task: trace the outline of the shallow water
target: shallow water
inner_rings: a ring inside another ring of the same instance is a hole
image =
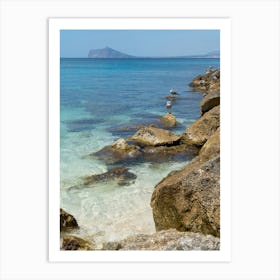
[[[193,121],[199,117],[199,104],[202,94],[189,92],[188,83],[196,76],[204,72],[210,66],[219,67],[219,59],[115,59],[61,59],[61,161],[61,206],[77,218],[80,228],[77,235],[91,237],[99,243],[104,241],[122,239],[129,235],[140,233],[151,233],[155,231],[150,205],[150,201],[154,186],[171,171],[179,169],[186,165],[186,162],[147,163],[140,163],[129,166],[130,171],[137,175],[137,179],[133,184],[126,186],[119,186],[113,183],[107,184],[99,184],[93,187],[70,187],[81,185],[83,176],[102,173],[109,169],[104,162],[88,157],[88,155],[97,151],[121,137],[128,137],[133,133],[129,130],[123,131],[122,127],[133,126],[141,124],[149,124],[158,122],[160,117],[166,113],[165,104],[170,88],[174,88],[180,93],[173,105],[172,112],[181,124],[172,131],[179,134],[187,128]]]

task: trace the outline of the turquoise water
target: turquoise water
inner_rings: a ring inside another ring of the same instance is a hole
[[[70,188],[81,184],[83,176],[102,173],[109,169],[104,162],[88,157],[88,155],[97,151],[121,137],[129,137],[133,132],[123,131],[119,128],[133,125],[157,123],[160,117],[166,113],[165,103],[170,89],[175,88],[179,94],[173,105],[172,111],[181,125],[173,129],[173,133],[180,133],[200,116],[199,103],[201,99],[201,93],[191,93],[188,84],[195,76],[206,71],[209,66],[219,67],[219,59],[61,59],[60,75],[61,101],[60,107],[61,141],[61,206],[71,213],[77,218],[80,225],[79,235],[94,238],[98,242],[120,239],[132,234],[154,232],[154,226],[151,209],[149,205],[152,192],[155,185],[171,171],[185,166],[187,162],[145,163],[134,164],[128,167],[138,177],[132,185],[120,187],[113,184],[100,184],[96,187],[86,188]]]

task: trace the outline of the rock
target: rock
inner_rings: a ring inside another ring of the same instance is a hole
[[[124,152],[128,154],[128,156],[134,157],[138,152],[139,151],[139,147],[135,146],[136,145],[131,145],[127,144],[126,140],[122,138],[120,138],[114,142],[110,148],[111,150],[116,151],[120,151]]]
[[[73,229],[78,228],[78,224],[76,220],[73,215],[70,214],[65,211],[64,210],[60,208],[60,231],[68,231]]]
[[[161,231],[150,235],[141,234],[129,237],[121,241],[115,242],[109,242],[104,244],[102,250],[161,250],[183,250],[187,251],[196,250],[219,250],[220,246],[220,239],[210,235],[203,235],[199,233],[185,232],[179,232],[173,229]]]
[[[158,231],[171,228],[175,228],[180,231],[186,231],[199,232],[205,234],[210,234],[216,236],[220,236],[220,156],[215,157],[205,162],[201,162],[199,155],[181,171],[174,172],[161,181],[155,188],[152,196],[151,203],[156,229]]]
[[[217,129],[220,125],[220,106],[216,106],[207,112],[196,121],[190,125],[187,129],[183,134],[181,138],[181,143],[184,143],[189,145],[193,145],[199,147],[201,147],[208,139]]]
[[[143,148],[143,161],[148,162],[157,162],[159,163],[173,161],[188,161],[192,159],[198,152],[198,149],[192,146],[185,145],[183,144],[184,145],[164,146],[147,146]]]
[[[169,113],[168,113],[162,117],[160,118],[162,119],[160,119],[163,124],[167,127],[173,127],[177,125],[177,121],[175,116],[173,114]]]
[[[220,70],[216,69],[211,69],[206,72],[206,74],[195,77],[189,84],[195,91],[203,91],[201,92],[208,91],[219,91],[220,89]]]
[[[199,160],[202,162],[204,162],[210,159],[219,155],[220,153],[220,128],[218,128],[215,133],[211,136],[209,138],[205,144],[204,144],[199,152]]]
[[[175,145],[179,142],[180,138],[181,137],[167,130],[162,129],[153,127],[144,127],[137,131],[134,135],[129,138],[129,140],[134,142],[139,145],[148,146],[156,146],[171,145]]]
[[[102,250],[120,250],[121,248],[121,243],[117,241],[113,241],[115,242],[109,242],[103,243],[102,248]]]
[[[185,144],[180,145],[175,143],[177,145],[151,146],[143,146],[142,148],[135,146],[137,149],[137,153],[130,154],[125,150],[120,149],[120,152],[115,147],[113,152],[111,146],[107,146],[96,153],[90,155],[96,157],[100,160],[104,161],[110,167],[121,164],[124,165],[129,165],[138,164],[141,162],[165,162],[177,160],[178,161],[184,161],[191,160],[194,156],[198,154],[199,149],[194,146],[189,146]],[[134,146],[133,144],[128,146]]]
[[[74,236],[67,235],[62,237],[63,238],[62,243],[61,250],[94,250],[93,245],[92,243],[81,238]]]
[[[202,115],[214,107],[220,105],[220,92],[210,92],[204,97],[200,103],[201,112],[201,116]]]
[[[128,185],[133,183],[137,177],[134,173],[129,172],[127,168],[122,167],[119,167],[111,169],[110,170],[104,173],[95,175],[88,176],[84,178],[84,184],[85,186],[92,185],[102,182],[104,183],[109,182],[116,181],[118,185]]]
[[[109,165],[120,164],[129,164],[130,162],[134,162],[138,157],[142,155],[141,151],[139,147],[135,145],[129,145],[126,141],[125,139],[121,138],[116,141],[110,146],[107,146],[103,148],[99,151],[89,155],[91,156],[89,157],[95,157],[104,161],[105,161],[105,163]]]

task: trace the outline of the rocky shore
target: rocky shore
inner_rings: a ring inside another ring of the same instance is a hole
[[[198,81],[206,81],[207,85],[206,89],[209,89],[200,104],[201,108],[202,116],[196,121],[188,127],[181,137],[181,141],[187,145],[195,146],[199,148],[199,153],[186,167],[179,171],[171,173],[159,183],[157,185],[154,190],[151,201],[154,219],[157,231],[174,228],[180,231],[189,231],[212,235],[218,237],[220,236],[220,105],[218,96],[221,95],[216,91],[214,96],[210,90],[219,88],[219,80],[220,74],[219,70],[210,70],[203,76],[196,77],[190,85],[196,86]],[[202,83],[204,87],[206,83]]]
[[[171,173],[155,186],[151,199],[151,204],[156,231],[153,235],[135,235],[120,241],[103,243],[102,248],[95,246],[94,242],[82,239],[74,235],[64,234],[79,226],[74,217],[62,209],[60,211],[60,229],[62,233],[61,250],[179,250],[219,250],[220,243],[219,239],[220,235],[220,69],[210,69],[204,74],[194,78],[190,85],[194,91],[204,92],[204,96],[200,104],[201,116],[180,135],[175,134],[168,129],[178,124],[174,114],[168,113],[160,119],[165,128],[152,125],[138,126],[135,133],[126,138],[121,138],[97,152],[88,155],[103,161],[108,165],[108,171],[101,174],[93,174],[84,178],[83,186],[93,187],[99,182],[116,182],[120,186],[130,184],[138,176],[129,171],[129,166],[141,161],[158,162],[167,162],[172,160],[191,161],[182,169]]]

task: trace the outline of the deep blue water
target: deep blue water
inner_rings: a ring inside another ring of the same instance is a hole
[[[61,59],[60,76],[60,117],[61,129],[60,142],[61,160],[60,164],[61,188],[61,206],[76,216],[81,227],[81,235],[99,236],[100,240],[110,240],[122,238],[130,234],[139,233],[148,233],[154,230],[152,215],[149,205],[151,194],[155,184],[171,171],[183,167],[182,163],[162,164],[154,165],[144,163],[131,167],[131,171],[137,175],[137,180],[133,185],[120,188],[106,185],[93,188],[73,190],[69,187],[79,184],[83,176],[105,172],[108,167],[101,161],[90,159],[86,156],[97,151],[121,137],[128,137],[132,132],[122,132],[119,127],[141,124],[151,124],[157,122],[166,112],[165,104],[171,88],[177,89],[179,95],[173,105],[172,112],[180,123],[178,127],[174,129],[175,134],[184,131],[200,114],[199,104],[203,94],[190,92],[188,84],[194,77],[205,72],[209,66],[219,67],[219,59]]]
[[[176,103],[174,103],[172,111],[183,125],[182,129],[199,116],[199,108],[198,104],[201,98],[200,94],[190,94],[188,84],[195,76],[204,72],[210,65],[214,67],[219,66],[219,59],[61,59],[61,120],[64,121],[64,113],[70,110],[80,109],[88,113],[86,118],[80,118],[67,116],[67,130],[70,132],[78,132],[84,130],[90,130],[99,125],[103,125],[109,128],[116,125],[123,125],[134,124],[156,120],[166,112],[165,106],[166,100],[165,98],[169,93],[170,88],[175,88],[179,93]],[[70,122],[73,118],[74,122]]]

